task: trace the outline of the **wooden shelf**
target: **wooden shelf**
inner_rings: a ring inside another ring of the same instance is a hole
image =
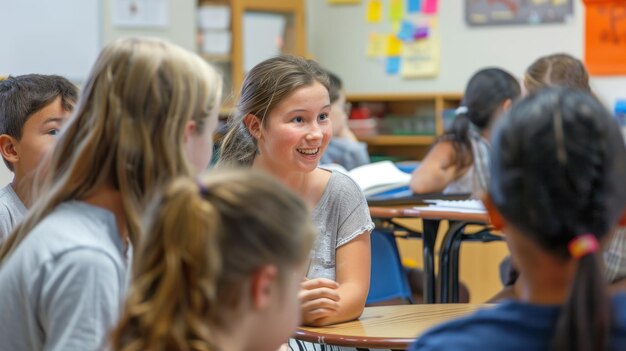
[[[406,122],[399,122],[407,128],[416,128],[415,134],[424,133],[434,130],[438,136],[444,132],[444,110],[454,108],[460,104],[462,97],[461,93],[447,92],[437,92],[435,93],[392,93],[376,94],[372,93],[356,94],[347,94],[347,101],[351,103],[353,107],[362,108],[369,112],[370,117],[382,118],[376,120],[380,130],[382,125],[386,122],[391,123],[392,127],[386,126],[385,130],[395,130],[399,127],[392,125],[405,117],[412,120]],[[436,135],[374,135],[376,136],[359,137],[360,141],[367,142],[370,155],[387,156],[402,159],[421,160],[436,139]],[[419,122],[415,123],[415,118],[428,120],[419,127]],[[393,119],[385,121],[385,117],[393,117]],[[373,131],[367,129],[368,133]]]
[[[365,142],[371,146],[430,146],[434,142],[435,138],[434,136],[401,135],[377,135],[375,136],[369,136],[359,137],[359,140]]]

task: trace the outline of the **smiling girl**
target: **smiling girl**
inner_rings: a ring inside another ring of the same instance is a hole
[[[369,234],[373,227],[366,201],[359,187],[347,175],[318,168],[319,161],[327,146],[332,133],[331,121],[328,117],[331,108],[328,91],[328,76],[316,62],[292,56],[278,56],[260,63],[249,72],[244,81],[236,114],[230,122],[229,129],[222,144],[219,167],[237,166],[250,167],[270,173],[302,198],[312,212],[313,221],[317,228],[318,234],[312,253],[306,280],[301,285],[300,297],[302,304],[303,324],[321,326],[357,318],[362,313],[369,288],[370,266],[370,243]]]

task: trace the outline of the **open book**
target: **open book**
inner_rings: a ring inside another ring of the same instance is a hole
[[[346,173],[360,186],[366,197],[394,189],[406,187],[409,185],[411,179],[411,175],[400,170],[390,161],[381,161],[360,166],[353,169]]]

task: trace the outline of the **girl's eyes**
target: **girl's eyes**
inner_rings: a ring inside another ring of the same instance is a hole
[[[297,116],[292,119],[292,121],[298,123],[302,123],[304,122],[304,118],[301,116]],[[324,113],[318,116],[318,118],[320,121],[324,121],[329,119],[328,114]]]
[[[48,131],[47,134],[50,135],[54,136],[58,135],[59,131],[59,129],[52,129]]]

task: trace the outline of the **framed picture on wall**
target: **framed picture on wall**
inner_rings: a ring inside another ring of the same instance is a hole
[[[567,21],[573,16],[573,0],[537,0],[533,1],[523,0],[465,0],[465,16],[467,24],[471,26],[517,25],[528,25],[548,23],[562,23]]]

